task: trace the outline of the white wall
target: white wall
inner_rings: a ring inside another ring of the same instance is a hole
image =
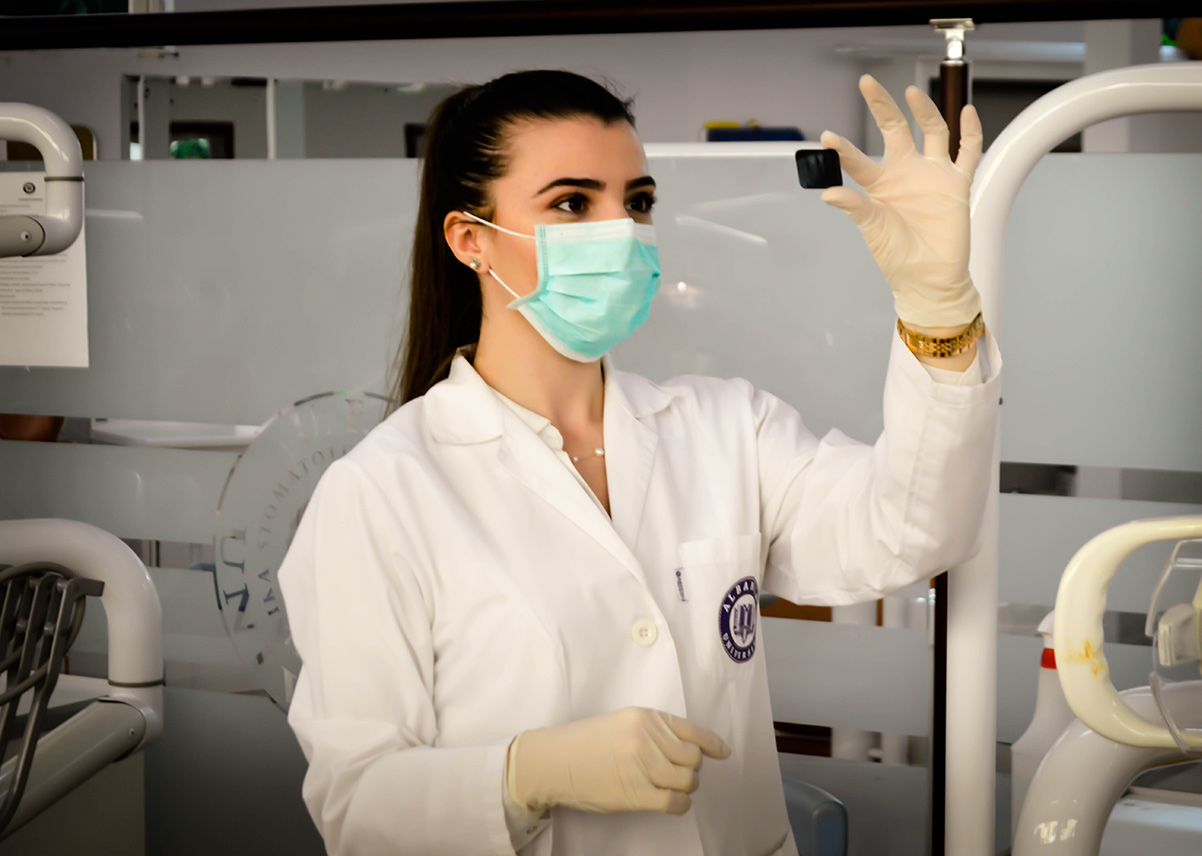
[[[398,93],[393,86],[353,85],[339,91],[325,89],[319,84],[304,85],[305,157],[403,157],[405,153],[405,127],[407,123],[424,124],[437,104],[453,90],[447,87],[431,86],[417,92]]]
[[[1085,62],[1085,74],[1094,74],[1126,66],[1156,62],[1161,41],[1161,22],[1154,20],[1135,21],[1093,21],[1086,25],[1087,52]],[[1147,117],[1126,117],[1096,124],[1085,130],[1083,146],[1085,152],[1124,152],[1138,150],[1137,141],[1147,134]]]
[[[0,100],[35,102],[95,131],[102,160],[120,158],[120,95],[122,75],[210,75],[395,82],[476,82],[519,67],[559,67],[607,77],[635,99],[640,130],[647,142],[697,140],[706,121],[759,119],[762,123],[799,125],[810,139],[828,127],[862,144],[864,119],[855,82],[868,60],[855,46],[899,38],[918,45],[929,44],[932,57],[942,55],[942,39],[924,26],[903,27],[555,37],[179,47],[177,56],[154,50],[108,49],[17,52],[0,53]],[[983,26],[973,38],[1015,42],[1081,41],[1084,26],[1079,23]]]

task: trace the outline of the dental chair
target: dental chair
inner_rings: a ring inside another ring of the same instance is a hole
[[[1057,596],[1054,636],[1057,668],[1065,697],[1076,716],[1041,762],[1022,805],[1014,836],[1013,856],[1098,856],[1111,811],[1138,774],[1153,768],[1202,758],[1202,515],[1130,522],[1102,533],[1083,546],[1066,567]],[[1146,631],[1153,640],[1153,667],[1149,685],[1118,692],[1112,683],[1103,649],[1103,622],[1107,589],[1123,558],[1147,543],[1180,539],[1154,590]],[[1168,605],[1185,588],[1191,593],[1191,602]]]

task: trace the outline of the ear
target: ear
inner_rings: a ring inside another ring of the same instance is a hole
[[[480,263],[479,272],[488,270],[487,250],[484,243],[480,240],[482,232],[486,227],[469,219],[459,212],[451,211],[444,219],[444,236],[451,251],[460,262],[469,266],[473,259],[478,259]]]

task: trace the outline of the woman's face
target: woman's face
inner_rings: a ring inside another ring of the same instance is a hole
[[[525,121],[512,127],[507,135],[509,167],[505,175],[495,180],[490,187],[493,206],[492,222],[507,229],[533,236],[537,224],[556,224],[631,218],[640,223],[650,223],[655,188],[640,139],[628,122],[603,123],[592,118],[579,118]],[[478,234],[487,256],[484,260],[519,296],[533,291],[537,283],[535,242],[483,227]],[[513,299],[505,292],[505,301]]]

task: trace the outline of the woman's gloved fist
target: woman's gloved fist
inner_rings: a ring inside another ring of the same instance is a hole
[[[860,228],[873,255],[893,290],[898,318],[909,325],[923,327],[951,327],[969,324],[980,310],[980,298],[969,276],[969,190],[982,150],[981,123],[974,107],[967,105],[961,113],[961,144],[954,164],[949,155],[949,130],[933,101],[915,86],[906,89],[906,99],[924,137],[924,152],[918,152],[903,114],[883,86],[869,75],[860,78],[860,89],[884,137],[885,157],[878,165],[845,139],[827,130],[821,137],[822,146],[838,151],[843,169],[864,189],[866,196],[846,187],[828,187],[823,193],[822,200],[846,212]]]
[[[510,744],[506,779],[510,795],[516,804],[534,812],[557,805],[595,812],[657,811],[680,816],[692,806],[688,795],[697,789],[703,754],[720,760],[731,754],[728,745],[712,731],[665,712],[643,708],[626,709],[562,725],[523,732]]]

